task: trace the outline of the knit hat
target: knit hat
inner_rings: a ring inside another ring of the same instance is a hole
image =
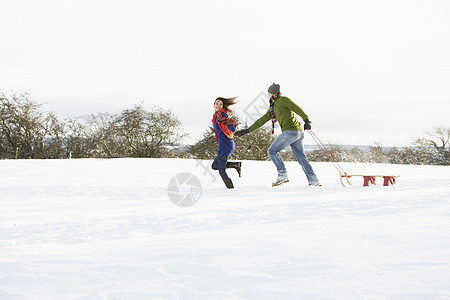
[[[279,94],[280,92],[280,85],[278,84],[273,83],[268,89],[268,93],[273,94]]]

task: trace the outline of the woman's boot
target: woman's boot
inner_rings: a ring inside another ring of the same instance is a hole
[[[226,167],[227,168],[235,168],[237,171],[240,178],[241,176],[241,164],[243,163],[239,162],[227,162]]]
[[[223,180],[225,184],[228,189],[233,189],[234,187],[231,179],[229,178],[227,178]]]

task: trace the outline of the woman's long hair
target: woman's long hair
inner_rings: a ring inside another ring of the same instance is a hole
[[[228,107],[235,104],[236,104],[236,98],[238,97],[230,98],[229,98],[217,97],[214,103],[218,100],[221,100],[223,104],[223,110],[227,112],[233,113],[233,111]]]

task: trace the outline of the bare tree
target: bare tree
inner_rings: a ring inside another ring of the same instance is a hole
[[[1,149],[3,158],[42,158],[44,145],[46,136],[45,120],[45,116],[40,109],[42,105],[34,102],[29,99],[27,94],[18,95],[14,94],[8,97],[4,94],[0,94],[0,119]]]
[[[40,155],[40,158],[67,158],[68,156],[66,134],[66,125],[63,121],[59,120],[57,116],[53,113],[48,113],[45,118],[43,123],[44,127],[45,136]]]
[[[125,151],[123,149],[125,146],[116,135],[115,123],[117,118],[117,114],[103,113],[98,113],[98,114],[82,117],[85,125],[83,132],[90,149],[89,154],[90,157],[105,157],[109,158],[125,156]]]
[[[69,157],[80,158],[85,158],[89,157],[89,153],[91,148],[89,144],[89,137],[85,133],[86,128],[84,123],[82,122],[80,118],[74,118],[66,120],[66,129],[67,127],[66,136],[66,140],[67,150],[69,154]]]
[[[114,128],[113,123],[116,116],[108,113],[99,113],[66,120],[67,132],[67,148],[73,158],[77,158],[100,157],[109,158],[121,156],[120,145],[116,143],[116,138],[114,134]]]
[[[425,132],[425,137],[420,138],[416,140],[415,145],[426,157],[427,163],[431,164],[442,165],[450,165],[450,127],[442,127],[436,127],[429,131]]]
[[[161,108],[155,108],[151,111],[147,111],[141,106],[137,105],[132,108],[124,110],[121,114],[116,117],[114,121],[114,131],[118,143],[122,146],[125,151],[124,155],[134,157],[163,157],[168,151],[168,146],[172,146],[176,143],[179,143],[186,134],[181,131],[181,122],[174,116],[172,112]]]
[[[216,139],[213,126],[210,126],[207,131],[203,133],[203,137],[193,145],[190,146],[187,151],[193,158],[202,159],[213,159],[217,154],[218,149],[218,145]]]
[[[276,138],[271,132],[268,126],[264,126],[252,132],[241,137],[235,139],[236,147],[235,153],[233,153],[232,158],[240,159],[259,160],[270,160],[267,150]],[[244,124],[243,128],[248,128],[248,124]]]

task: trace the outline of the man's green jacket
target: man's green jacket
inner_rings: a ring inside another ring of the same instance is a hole
[[[302,109],[290,99],[284,96],[280,96],[279,98],[275,100],[273,107],[275,117],[280,125],[282,131],[289,130],[293,130],[302,131],[303,129],[301,125],[294,114],[295,113],[300,116],[304,120],[309,118]],[[262,117],[257,120],[247,129],[251,132],[259,128],[271,119],[270,116],[269,109]]]

